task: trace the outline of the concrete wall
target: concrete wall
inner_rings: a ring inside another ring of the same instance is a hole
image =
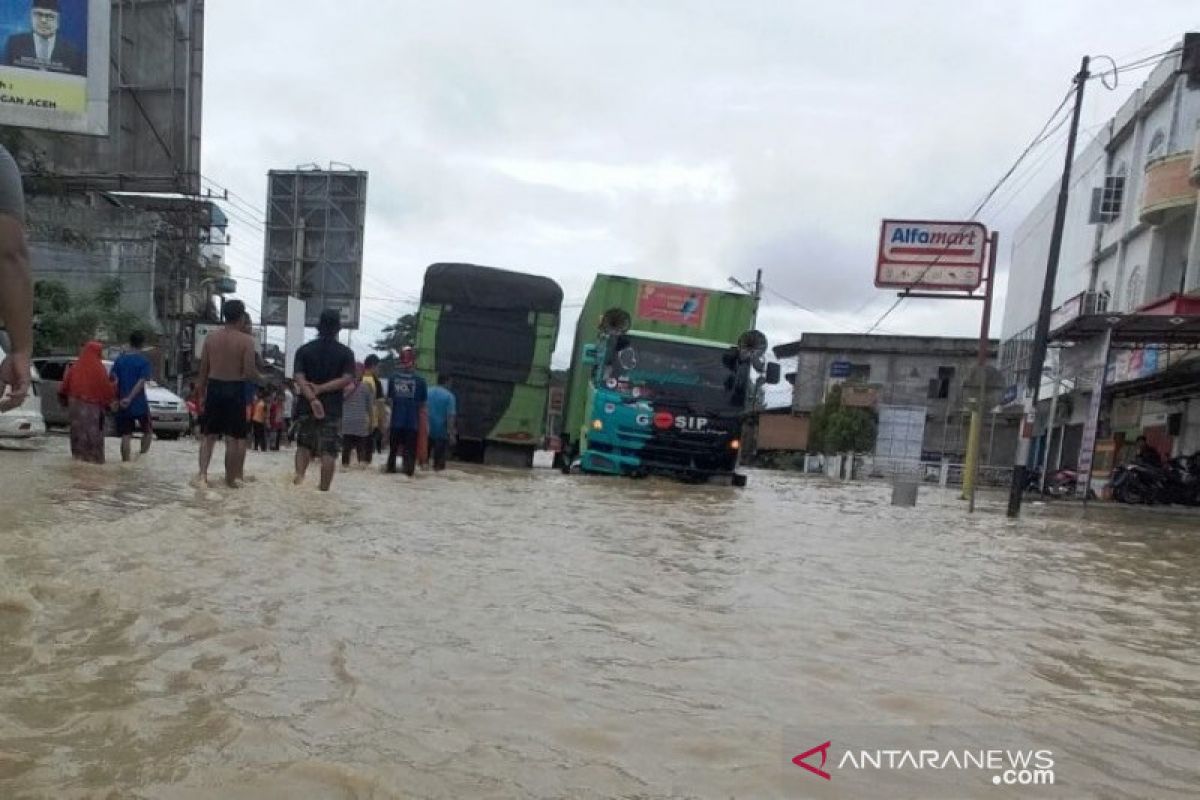
[[[155,214],[118,207],[101,201],[94,205],[79,197],[66,198],[40,196],[28,198],[27,213],[32,269],[35,280],[54,280],[62,283],[74,292],[91,292],[106,278],[119,278],[122,285],[121,306],[141,315],[153,324],[159,317],[155,301],[156,255],[154,236],[160,220]]]
[[[1058,275],[1053,302],[1055,307],[1073,296],[1089,289],[1096,242],[1096,229],[1088,224],[1092,189],[1103,184],[1107,171],[1107,160],[1103,145],[1097,139],[1084,149],[1073,167]],[[1030,215],[1014,234],[1001,338],[1008,339],[1035,323],[1043,287],[1059,186],[1055,183]]]

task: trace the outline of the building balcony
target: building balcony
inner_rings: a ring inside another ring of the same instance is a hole
[[[1151,225],[1159,225],[1166,221],[1173,211],[1182,210],[1195,206],[1197,199],[1197,188],[1191,183],[1194,154],[1190,151],[1157,158],[1147,163],[1145,173],[1145,184],[1139,217],[1142,222]]]

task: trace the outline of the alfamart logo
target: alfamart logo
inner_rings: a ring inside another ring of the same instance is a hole
[[[828,740],[794,757],[792,763],[821,779],[832,782],[834,775],[826,767],[837,772],[894,771],[979,771],[990,773],[990,783],[999,786],[1047,786],[1055,784],[1053,751],[1042,749],[909,749],[903,748],[849,749],[835,750],[833,740]]]

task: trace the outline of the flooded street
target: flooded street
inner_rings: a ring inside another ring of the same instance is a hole
[[[784,474],[756,473],[745,490],[460,467],[408,481],[374,471],[339,473],[330,495],[290,486],[290,453],[249,454],[250,485],[242,491],[191,489],[195,443],[160,443],[136,465],[71,465],[59,437],[44,454],[0,452],[0,798],[103,798],[852,797],[790,763],[824,726],[954,726],[1019,730],[1055,754],[1056,787],[1005,792],[980,779],[957,792],[961,797],[1194,797],[1200,785],[1200,525],[1194,517],[1162,517],[1149,526],[1138,514],[1031,507],[1020,522],[1007,521],[992,497],[973,518],[949,495],[926,490],[917,509],[892,509],[884,484],[830,486]],[[902,797],[885,774],[879,796]]]

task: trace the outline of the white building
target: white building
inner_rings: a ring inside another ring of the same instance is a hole
[[[1121,448],[1143,432],[1167,456],[1200,449],[1200,365],[1180,343],[1120,342],[1115,332],[1113,353],[1102,363],[1102,336],[1095,333],[1101,317],[1112,327],[1117,316],[1141,311],[1160,315],[1174,303],[1191,304],[1174,296],[1200,294],[1200,205],[1196,202],[1200,174],[1200,36],[1189,34],[1089,143],[1086,133],[1074,163],[1053,304],[1052,336],[1061,346],[1050,349],[1039,431],[1052,428],[1054,438],[1040,437],[1039,462],[1048,449],[1051,466],[1074,466],[1092,392],[1103,368],[1104,401],[1099,420],[1098,451],[1112,456],[1098,459],[1098,467],[1121,455]],[[1011,386],[1024,385],[1032,336],[1042,292],[1059,187],[1057,180],[1015,233],[1002,331],[1001,365]],[[1048,407],[1055,376],[1064,394],[1051,421]],[[1088,316],[1097,323],[1090,327],[1071,323]]]

